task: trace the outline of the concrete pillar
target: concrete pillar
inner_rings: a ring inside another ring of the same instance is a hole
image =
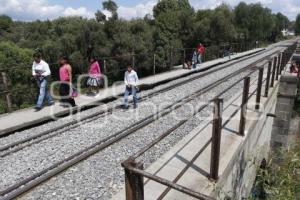
[[[292,117],[293,110],[295,99],[297,94],[297,90],[298,78],[293,75],[283,75],[280,79],[279,90],[277,100],[276,109],[275,113],[276,117],[274,120],[272,132],[271,142],[271,146],[274,150],[280,147],[287,147],[294,144],[293,143],[295,140],[296,135],[289,133],[290,122]]]

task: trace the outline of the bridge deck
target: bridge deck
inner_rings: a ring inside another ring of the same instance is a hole
[[[34,112],[34,109],[32,108],[20,110],[12,113],[6,114],[0,116],[0,136],[20,129],[32,126],[36,124],[52,120],[53,116],[61,116],[66,115],[73,111],[69,110],[71,109],[61,107],[57,104],[51,107],[46,107],[38,112]],[[124,85],[122,84],[115,87],[109,87],[100,91],[100,96],[96,98],[94,97],[89,97],[82,95],[76,98],[76,103],[81,110],[92,105],[96,105],[103,100],[108,99],[122,95],[124,91]],[[141,79],[139,83],[146,85],[156,85],[163,82],[173,80],[178,78],[184,75],[188,75],[192,72],[191,70],[181,69],[179,67],[175,67],[174,70]],[[200,69],[208,68],[211,66],[218,64],[222,64],[228,61],[227,57],[205,62],[200,67]],[[232,56],[232,59],[236,59],[262,50],[263,49],[255,49],[245,52],[236,54]]]
[[[170,181],[173,181],[191,161],[199,151],[203,151],[190,166],[177,183],[194,191],[210,196],[215,189],[215,185],[209,180],[211,151],[212,123],[210,122],[205,122],[196,127],[192,132],[179,142],[169,151],[145,170],[150,173]],[[256,95],[253,95],[249,100],[247,112],[248,118],[246,125],[245,137],[241,137],[237,133],[239,127],[240,111],[236,112],[239,108],[242,97],[242,90],[224,104],[223,117],[223,125],[221,141],[220,165],[219,172],[221,180],[222,176],[228,168],[232,159],[236,154],[241,144],[245,143],[248,133],[252,128],[253,125],[259,114],[254,108]],[[145,199],[158,199],[163,192],[168,188],[156,182],[145,179]],[[190,200],[196,199],[174,190],[172,190],[162,199],[179,200],[181,199]],[[257,86],[257,79],[251,81],[249,94],[255,93]],[[115,200],[120,200],[125,199],[125,191],[123,190],[115,195],[112,199]],[[269,94],[274,94],[274,92],[277,88],[279,82],[275,81],[275,87],[270,89]],[[261,103],[265,105],[269,99],[263,97]]]

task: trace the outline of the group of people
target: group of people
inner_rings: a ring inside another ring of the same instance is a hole
[[[37,102],[35,108],[36,111],[40,111],[43,107],[44,100],[47,99],[49,107],[55,104],[54,100],[50,93],[49,84],[51,77],[51,71],[48,63],[43,60],[40,52],[35,52],[33,56],[32,74],[35,78],[37,82],[39,89],[39,94]],[[62,98],[60,100],[63,106],[67,105],[76,106],[74,98],[70,94],[72,90],[72,68],[70,64],[69,60],[67,56],[60,56],[59,61],[60,66],[59,73],[61,84],[60,83],[59,93]]]
[[[204,48],[203,44],[200,43],[200,45],[199,43],[193,53],[192,59],[192,63],[193,69],[196,69],[197,65],[198,64],[202,64],[202,59],[205,53],[205,46]]]
[[[39,93],[37,101],[35,108],[36,111],[40,111],[43,107],[44,101],[46,98],[50,107],[56,103],[50,93],[50,89],[49,89],[51,77],[51,71],[49,66],[47,62],[42,59],[42,54],[39,52],[35,52],[33,56],[32,74],[35,78],[39,89]],[[72,85],[73,78],[72,73],[72,67],[70,61],[68,57],[63,55],[59,59],[60,68],[59,69],[59,75],[60,81],[59,88],[60,102],[63,107],[75,107],[77,106],[74,99],[78,94],[77,94],[76,90]],[[89,76],[86,83],[89,88],[89,93],[87,94],[97,97],[99,94],[100,89],[104,83],[99,62],[95,56],[91,56],[89,59],[89,64],[90,64],[88,72]],[[125,85],[126,85],[124,97],[124,109],[128,109],[128,98],[130,94],[133,95],[133,102],[134,108],[137,108],[137,102],[138,82],[139,80],[137,74],[130,65],[128,67],[124,79]]]

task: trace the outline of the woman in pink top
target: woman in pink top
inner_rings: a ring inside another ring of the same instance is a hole
[[[70,66],[68,57],[64,56],[61,56],[59,61],[61,66],[59,70],[60,80],[61,82],[59,91],[61,98],[61,100],[60,100],[63,106],[67,106],[67,107],[71,106],[74,107],[76,106],[75,101],[71,94],[72,92],[72,69],[71,64]]]
[[[95,92],[94,94],[93,90],[97,92],[98,95],[100,88],[102,85],[102,80],[100,66],[98,62],[96,57],[94,56],[92,56],[89,61],[90,62],[89,73],[89,77],[87,81],[87,87],[88,85],[90,89],[89,94],[95,95]]]

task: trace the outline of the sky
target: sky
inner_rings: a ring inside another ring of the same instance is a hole
[[[28,21],[32,21],[38,19],[42,20],[53,19],[63,16],[75,16],[73,15],[82,16],[88,18],[94,18],[94,13],[98,10],[102,10],[102,2],[105,0],[0,0],[0,14],[5,14],[11,17],[15,20]],[[152,8],[159,0],[115,0],[119,7],[118,9],[118,13],[121,18],[127,19],[143,17],[147,14],[152,14]],[[246,0],[247,3],[252,3],[261,2],[266,7],[270,8],[274,13],[281,12],[287,16],[291,20],[295,20],[297,14],[300,14],[300,0]],[[224,2],[234,7],[241,1],[239,0],[190,0],[191,5],[196,9],[203,9],[214,8]],[[109,13],[105,12],[103,13],[107,14]]]

